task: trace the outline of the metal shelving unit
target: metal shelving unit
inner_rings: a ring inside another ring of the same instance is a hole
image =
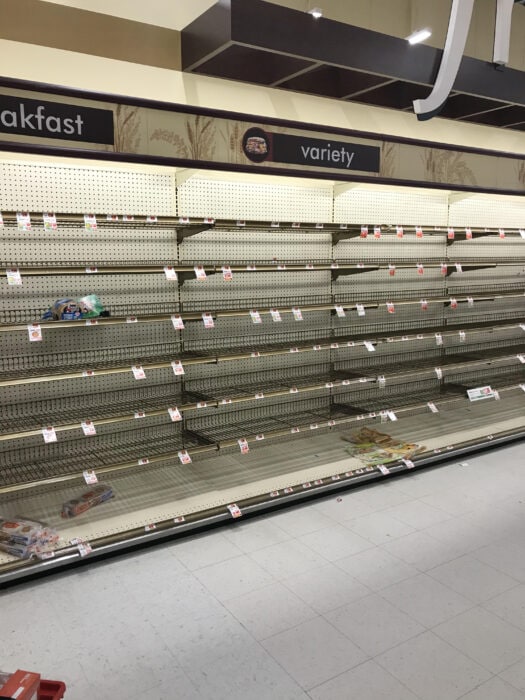
[[[67,174],[85,188],[93,181],[92,211],[116,210],[97,215],[97,229],[85,231],[83,211],[56,215],[57,229],[45,230],[40,212],[31,211],[32,231],[17,230],[16,209],[31,208],[31,197],[40,202],[49,188],[49,207],[53,203],[52,172],[35,178],[39,192],[3,192],[0,333],[0,512],[45,518],[64,533],[60,549],[53,561],[22,563],[0,554],[0,580],[21,576],[39,566],[55,566],[79,556],[69,539],[89,539],[96,553],[231,516],[226,506],[234,502],[249,510],[326,488],[383,477],[385,471],[346,451],[350,437],[365,426],[419,447],[411,457],[389,463],[385,472],[410,469],[479,445],[517,438],[525,432],[525,242],[522,230],[503,215],[500,227],[461,229],[446,198],[437,219],[420,228],[413,223],[426,217],[424,192],[415,212],[413,195],[401,238],[395,225],[365,223],[370,214],[355,207],[357,194],[306,186],[304,191],[264,183],[273,193],[259,209],[255,189],[191,178],[177,188],[173,174],[165,174],[164,198],[156,198],[157,181],[145,172],[124,197],[130,215],[123,217],[121,197],[114,205],[107,191],[97,190],[113,173],[94,174],[79,167]],[[85,489],[82,474],[88,468],[115,487],[116,499],[68,523],[59,520],[60,503]],[[92,320],[41,321],[42,314],[58,298],[96,292],[110,315]],[[487,384],[499,392],[499,401],[468,402],[467,389]],[[374,215],[379,222],[389,219],[378,190]],[[29,342],[28,325],[39,324],[43,341]],[[17,268],[23,284],[7,285],[7,269]],[[57,442],[44,443],[42,429],[52,426]],[[87,438],[81,426],[88,419],[97,432]],[[145,198],[158,208],[154,217],[146,217]],[[139,366],[146,375],[138,382],[131,368]],[[291,222],[291,212],[314,223]],[[210,314],[214,327],[205,328],[203,314]],[[197,279],[196,266],[205,270],[206,279]]]

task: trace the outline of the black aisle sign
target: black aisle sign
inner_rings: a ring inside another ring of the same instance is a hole
[[[354,171],[362,171],[378,173],[380,169],[380,147],[367,145],[267,132],[255,126],[246,132],[243,139],[243,149],[246,156],[253,162],[260,163],[264,161],[270,161],[298,165],[303,165]]]
[[[55,139],[114,145],[114,134],[113,111],[25,98],[8,95],[0,95],[0,133],[27,135]]]

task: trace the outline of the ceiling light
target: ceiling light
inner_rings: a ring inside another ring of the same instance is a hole
[[[318,19],[322,17],[323,16],[323,12],[321,8],[315,7],[308,11],[308,12],[313,18]]]
[[[405,39],[412,45],[419,43],[424,41],[430,37],[432,33],[429,29],[421,29],[423,30],[418,30],[414,32]]]

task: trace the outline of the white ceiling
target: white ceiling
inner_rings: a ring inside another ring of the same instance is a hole
[[[88,0],[45,0],[45,1],[109,15],[164,27],[176,30],[182,29],[216,2],[216,0]]]

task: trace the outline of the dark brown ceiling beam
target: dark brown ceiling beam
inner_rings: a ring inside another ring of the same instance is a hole
[[[278,87],[283,83],[308,73],[321,66],[321,63],[314,63],[314,64],[303,68],[291,74],[281,78],[278,80],[273,82],[269,87]]]
[[[350,100],[360,96],[377,88],[383,87],[391,83],[396,82],[395,79],[388,79],[378,84],[349,94],[341,98],[345,100]]]

